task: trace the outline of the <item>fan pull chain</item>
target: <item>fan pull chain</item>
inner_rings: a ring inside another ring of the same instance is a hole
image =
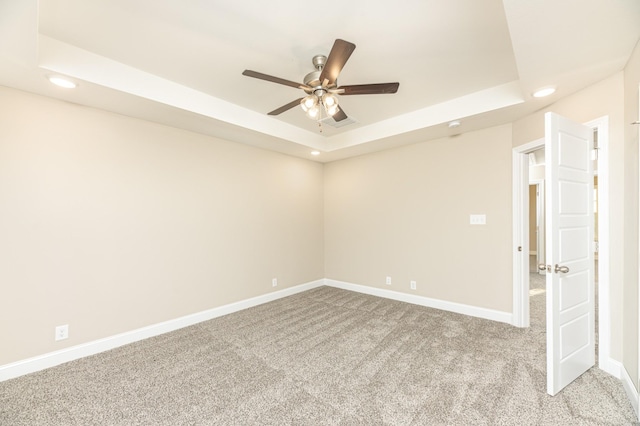
[[[318,119],[319,132],[322,133],[323,133],[322,124],[323,123],[319,120]]]

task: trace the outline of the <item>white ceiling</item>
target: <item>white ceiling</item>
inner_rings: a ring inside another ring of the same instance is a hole
[[[640,0],[401,0],[396,2],[327,0],[317,9],[300,0],[245,1],[225,0],[0,0],[0,85],[11,87],[306,158],[313,148],[322,152],[315,161],[329,161],[368,152],[509,122],[623,69],[640,35]],[[301,90],[241,75],[243,70],[249,69],[297,82],[314,69],[310,59],[317,54],[328,54],[336,37],[355,43],[357,47],[338,78],[341,85],[400,82],[398,93],[391,95],[342,96],[339,104],[355,123],[337,129],[324,123],[322,130],[297,107],[273,118],[265,113],[304,95]],[[52,86],[45,78],[53,73],[71,76],[80,86],[70,91]],[[536,88],[549,85],[557,86],[557,93],[548,98],[536,99],[530,95]],[[461,127],[452,131],[446,124],[452,120],[461,120]]]

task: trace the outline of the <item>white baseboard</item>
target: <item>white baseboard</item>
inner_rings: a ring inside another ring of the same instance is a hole
[[[57,351],[0,366],[0,382],[55,366],[64,363],[119,347],[131,343],[162,334],[245,309],[269,302],[324,285],[324,279],[307,283],[211,309],[112,336],[78,345]]]
[[[622,370],[624,370],[621,363],[608,357],[604,359],[600,353],[599,357],[598,368],[599,368],[607,373],[620,380],[622,380]]]
[[[498,311],[398,292],[328,279],[321,279],[219,307],[159,323],[127,332],[104,338],[0,366],[0,382],[55,366],[84,357],[92,355],[192,325],[218,317],[272,301],[324,285],[330,286],[386,298],[463,314],[511,324],[511,313]]]
[[[334,280],[329,279],[325,279],[325,285],[366,294],[414,304],[438,309],[490,320],[512,324],[512,313],[500,311],[468,305],[404,293],[386,289],[377,288]]]
[[[618,362],[620,370],[620,380],[621,380],[626,393],[632,405],[636,415],[636,417],[640,419],[639,410],[639,395],[633,382],[627,371],[621,363]],[[617,361],[609,361],[613,362],[617,363]]]

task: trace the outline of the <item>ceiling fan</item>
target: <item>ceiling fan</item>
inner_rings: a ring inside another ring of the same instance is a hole
[[[355,44],[340,39],[336,39],[328,57],[323,55],[317,55],[313,57],[312,62],[316,70],[306,75],[302,84],[246,69],[242,74],[251,77],[301,89],[307,94],[305,97],[299,98],[268,113],[268,115],[279,115],[299,104],[310,118],[320,120],[323,110],[336,121],[341,121],[347,118],[346,112],[338,105],[337,95],[391,94],[398,92],[399,83],[385,83],[338,86],[337,79],[339,74],[355,48]]]

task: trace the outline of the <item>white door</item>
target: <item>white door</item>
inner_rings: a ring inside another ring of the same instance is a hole
[[[593,236],[593,185],[591,153],[593,145],[593,131],[588,127],[571,121],[554,113],[545,113],[546,184],[546,261],[548,273],[546,277],[547,297],[547,392],[553,396],[595,364],[594,303],[594,262],[592,246]]]

